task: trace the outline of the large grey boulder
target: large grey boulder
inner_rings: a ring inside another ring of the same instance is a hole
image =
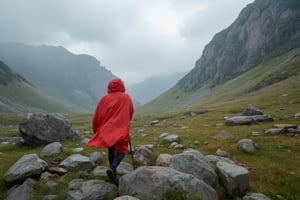
[[[72,155],[71,155],[60,163],[59,165],[60,167],[69,168],[75,168],[85,170],[87,170],[91,169],[94,165],[94,163],[86,156],[84,156],[80,154],[74,154]]]
[[[163,196],[167,191],[174,190],[181,190],[185,191],[188,198],[192,198],[199,197],[204,200],[217,200],[218,196],[214,188],[213,188],[201,180],[192,175],[184,173],[178,171],[168,167],[152,166],[144,166],[138,168],[134,171],[121,177],[119,187],[119,195],[129,195],[140,199],[147,200],[161,200]]]
[[[233,197],[242,196],[247,190],[249,186],[250,179],[249,175],[249,171],[245,168],[237,165],[226,162],[217,162],[217,170],[221,183],[225,189],[226,193],[229,197]]]
[[[21,121],[19,125],[19,130],[24,140],[25,144],[34,147],[46,145],[55,142],[59,142],[62,140],[70,140],[72,141],[80,139],[79,135],[73,130],[71,125],[68,119],[66,119],[63,115],[57,114],[32,114]]]
[[[15,163],[10,167],[3,177],[5,182],[9,185],[13,185],[22,182],[28,178],[31,177],[39,176],[45,170],[48,165],[45,161],[39,158],[37,154],[27,154],[22,157]]]
[[[169,167],[179,171],[193,175],[202,180],[206,183],[212,186],[213,186],[217,183],[218,179],[217,175],[206,159],[203,154],[202,155],[199,151],[193,150],[187,150],[189,151],[185,151],[182,153],[173,155],[170,161]]]
[[[92,180],[84,181],[80,179],[76,179],[72,181],[69,184],[68,190],[66,196],[66,200],[102,200],[113,199],[118,196],[117,195],[117,187],[114,185],[109,183],[102,180]]]
[[[30,199],[34,194],[34,186],[36,183],[37,182],[30,178],[29,178],[25,180],[23,184],[19,185],[16,185],[9,189],[8,193],[7,191],[7,196],[5,200],[23,200]]]

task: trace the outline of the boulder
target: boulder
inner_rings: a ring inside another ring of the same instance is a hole
[[[257,124],[259,122],[269,121],[273,121],[273,120],[272,116],[268,115],[253,115],[251,116],[241,116],[229,117],[225,119],[225,125],[232,126],[244,125],[248,125]]]
[[[259,193],[254,193],[250,192],[252,193],[248,193],[241,199],[244,200],[271,200],[271,198],[263,194]]]
[[[282,128],[271,128],[265,131],[266,136],[267,135],[272,136],[282,134],[286,131]]]
[[[104,162],[104,158],[102,153],[100,152],[94,152],[90,155],[89,159],[90,157],[90,160],[96,164],[102,164]]]
[[[169,167],[179,171],[193,175],[198,178],[202,180],[206,183],[211,186],[213,186],[217,183],[218,179],[217,175],[214,170],[210,165],[203,155],[198,151],[194,150],[187,150],[189,151],[185,151],[182,153],[173,155],[170,161]]]
[[[37,154],[27,154],[22,157],[15,163],[10,167],[3,177],[5,182],[9,185],[13,185],[19,183],[21,183],[28,178],[31,177],[39,176],[45,170],[48,165],[45,161],[39,158]]]
[[[163,166],[167,167],[169,166],[172,155],[168,154],[161,154],[157,157],[156,161],[156,165],[159,166]]]
[[[222,184],[225,189],[226,194],[230,197],[234,197],[241,196],[246,193],[248,189],[250,180],[249,172],[246,168],[233,164],[226,162],[217,162],[217,172],[219,176],[221,184]]]
[[[102,180],[92,180],[84,181],[80,179],[76,179],[72,181],[69,184],[68,190],[66,196],[66,200],[102,200],[113,199],[118,196],[117,195],[117,189],[115,185],[109,183]]]
[[[61,153],[63,151],[63,147],[61,143],[57,142],[52,142],[54,143],[51,143],[45,146],[42,151],[41,153],[41,157],[50,156],[52,155]]]
[[[217,174],[217,162],[223,161],[221,162],[227,162],[233,164],[234,164],[236,163],[232,160],[228,158],[215,155],[209,155],[205,156],[205,158],[213,169],[214,169]]]
[[[114,199],[115,200],[140,200],[140,199],[127,195],[123,195],[125,196],[121,196]]]
[[[153,154],[152,150],[148,148],[147,147],[142,145],[138,148],[137,149],[134,153],[133,158],[135,162],[143,165],[146,165],[152,160]]]
[[[152,166],[143,166],[138,168],[134,171],[121,177],[119,187],[119,195],[128,195],[133,196],[140,199],[147,200],[161,200],[163,196],[167,191],[174,190],[181,190],[185,191],[188,199],[191,198],[200,197],[204,200],[217,200],[218,196],[214,188],[211,187],[201,180],[192,175],[184,173],[178,171],[168,167]]]
[[[243,112],[241,115],[244,116],[248,116],[259,115],[263,115],[263,112],[261,110],[250,104]]]
[[[253,141],[252,139],[243,139],[239,141],[237,145],[238,148],[242,151],[248,153],[254,153],[257,148],[257,146]]]
[[[22,120],[19,125],[19,129],[20,133],[24,140],[25,144],[34,147],[46,145],[55,142],[59,142],[62,140],[70,140],[72,141],[80,139],[79,135],[73,130],[71,125],[69,121],[62,115],[56,114],[34,114],[27,117]]]
[[[164,137],[163,138],[164,141],[171,142],[178,142],[180,139],[178,135],[176,134],[170,134]]]
[[[87,157],[80,154],[75,154],[71,155],[60,163],[59,166],[61,167],[68,168],[76,168],[84,170],[88,170],[92,168],[94,165],[94,163]]]
[[[33,197],[34,193],[34,186],[36,183],[37,182],[30,178],[29,178],[25,180],[23,184],[19,185],[17,185],[13,187],[8,191],[7,196],[5,200],[25,200],[30,198]]]

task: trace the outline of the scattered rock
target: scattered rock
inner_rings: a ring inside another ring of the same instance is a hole
[[[267,130],[266,129],[265,134],[268,135],[272,136],[281,134],[285,132],[283,128],[271,128]]]
[[[41,157],[50,156],[52,155],[61,153],[63,151],[63,147],[61,143],[57,142],[52,142],[54,143],[51,143],[45,146],[42,151],[41,153]]]
[[[17,185],[13,187],[8,191],[7,195],[6,200],[25,200],[31,198],[34,194],[34,186],[36,183],[37,182],[30,178],[29,178],[25,180],[23,184],[19,185]]]
[[[265,194],[257,193],[248,193],[241,199],[244,200],[271,200],[271,198],[267,196],[263,195]]]
[[[162,138],[166,137],[168,134],[169,133],[164,132],[166,133],[163,133],[158,137]]]
[[[68,168],[68,167],[72,168],[76,168],[86,170],[91,169],[94,165],[94,164],[88,157],[78,154],[74,154],[72,155],[71,155],[60,163],[59,166],[61,167]]]
[[[23,182],[25,180],[30,177],[40,176],[39,175],[45,170],[48,165],[45,161],[40,159],[37,154],[27,154],[22,157],[12,166],[9,169],[5,174],[3,178],[4,178],[4,180],[8,185],[12,185]]]
[[[216,155],[222,157],[230,157],[230,153],[227,152],[220,149],[218,149],[215,154]]]
[[[297,125],[293,124],[274,124],[274,127],[277,128],[281,128],[286,130],[290,128],[292,129],[296,129],[299,127]]]
[[[127,195],[123,195],[125,196],[121,196],[114,199],[115,200],[140,200],[140,199]]]
[[[115,185],[106,182],[102,180],[92,180],[84,181],[80,179],[76,179],[72,181],[69,184],[68,190],[66,196],[66,200],[102,200],[113,199],[113,198],[117,197],[117,189]]]
[[[106,172],[108,168],[109,167],[101,166],[97,166],[93,171],[93,175],[95,176],[106,177],[107,176]]]
[[[159,166],[163,166],[168,167],[170,163],[170,159],[172,158],[172,155],[168,154],[160,154],[156,160],[156,165]]]
[[[100,152],[94,152],[90,155],[89,159],[90,157],[90,160],[96,164],[100,164],[100,165],[104,162],[104,158],[102,153]]]
[[[134,169],[132,164],[125,162],[121,162],[119,166],[118,165],[117,173],[120,175],[122,175],[132,172]]]
[[[240,150],[247,153],[254,153],[257,148],[257,146],[253,141],[252,139],[243,139],[239,141],[237,145]]]
[[[300,119],[300,113],[296,113],[295,116],[296,119]]]
[[[230,197],[234,197],[241,196],[248,190],[250,178],[249,176],[249,172],[246,168],[225,162],[217,162],[217,172],[218,172],[221,183],[224,187],[227,195]]]
[[[168,135],[163,138],[164,141],[171,142],[178,142],[180,139],[178,135],[176,134],[170,134],[172,135]]]
[[[83,151],[84,149],[81,147],[76,147],[78,148],[74,148],[71,150],[75,153],[78,153]]]
[[[46,195],[42,197],[42,200],[52,200],[57,199],[58,195]]]
[[[53,173],[59,175],[63,175],[67,173],[68,171],[66,169],[58,167],[51,167],[47,170],[51,173]]]
[[[261,110],[250,104],[243,112],[241,115],[244,116],[248,116],[259,115],[263,115],[263,112]]]
[[[252,131],[252,136],[261,136],[264,135],[260,132],[256,131]]]
[[[207,183],[207,184],[212,186],[216,184],[218,179],[217,175],[214,170],[209,164],[207,160],[205,158],[199,151],[195,150],[187,150],[180,154],[177,154],[173,155],[170,161],[169,167],[179,171],[185,173],[191,174]]]
[[[227,162],[229,163],[234,164],[236,163],[232,160],[228,158],[214,155],[209,155],[205,156],[205,158],[213,169],[214,169],[215,172],[217,172],[217,162],[223,161],[221,162]]]
[[[160,120],[155,120],[151,122],[150,125],[155,126],[160,126]]]
[[[152,150],[148,148],[145,146],[140,146],[136,151],[133,156],[135,162],[139,163],[143,165],[147,165],[149,163],[153,156],[153,154]]]

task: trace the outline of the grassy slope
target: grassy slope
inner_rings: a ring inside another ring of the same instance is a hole
[[[191,93],[185,93],[182,88],[177,85],[148,104],[142,107],[137,109],[137,113],[142,114],[152,114],[164,112],[169,111],[173,111],[185,109],[188,109],[196,105],[201,105],[210,104],[214,102],[220,102],[231,101],[238,98],[248,98],[247,90],[255,85],[264,79],[274,76],[276,76],[284,71],[288,74],[299,73],[300,69],[299,65],[300,61],[300,49],[297,49],[286,54],[271,60],[263,63],[247,72],[232,80],[222,85],[212,89],[209,88],[210,83],[208,83],[199,89]],[[291,59],[289,58],[294,58],[292,61],[285,63],[286,60]],[[298,55],[297,58],[293,56]]]
[[[84,110],[66,105],[65,105],[56,101],[45,95],[30,85],[19,81],[15,80],[6,85],[0,85],[0,95],[17,102],[44,110],[52,112],[67,113],[77,113],[84,112]]]

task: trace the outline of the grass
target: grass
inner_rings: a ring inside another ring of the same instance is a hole
[[[178,134],[186,148],[192,146],[195,140],[200,141],[199,146],[193,146],[205,155],[214,154],[218,148],[230,153],[232,159],[238,164],[247,167],[250,171],[250,191],[259,192],[272,196],[279,194],[289,199],[298,199],[300,196],[299,186],[300,170],[300,138],[283,135],[275,136],[251,136],[251,131],[259,131],[263,132],[275,123],[291,123],[300,125],[300,121],[293,118],[288,119],[284,121],[279,121],[277,117],[278,113],[277,108],[283,108],[285,114],[293,114],[300,109],[300,103],[294,104],[290,107],[290,104],[283,102],[292,101],[297,101],[296,96],[291,95],[281,99],[275,101],[277,105],[272,106],[265,101],[261,102],[262,97],[256,97],[246,102],[255,104],[260,102],[258,107],[262,109],[265,113],[270,114],[275,117],[275,122],[270,122],[249,126],[243,126],[231,127],[216,125],[224,122],[224,116],[232,116],[240,114],[245,108],[246,104],[243,100],[221,104],[214,104],[205,108],[199,107],[191,111],[202,113],[195,116],[185,115],[187,111],[177,112],[148,116],[134,116],[131,129],[132,145],[137,146],[143,144],[155,144],[154,151],[154,157],[150,164],[155,164],[155,160],[159,154],[164,153],[177,154],[184,150],[172,149],[168,149],[168,143],[166,143],[159,138],[160,134],[165,132]],[[9,145],[0,145],[1,158],[0,171],[0,175],[3,176],[10,166],[24,154],[35,153],[40,153],[42,148],[37,148],[33,149],[26,147],[22,147],[11,144]],[[91,114],[85,114],[83,115],[66,115],[72,124],[74,129],[82,136],[91,132]],[[0,115],[2,124],[0,135],[11,136],[18,134],[18,122],[23,117],[10,115]],[[69,181],[79,177],[80,172],[76,170],[71,170],[63,179],[55,179],[59,186],[58,191],[59,199],[64,199],[67,189]],[[252,155],[246,154],[238,150],[236,146],[237,142],[244,138],[251,138],[259,146],[259,150]],[[63,141],[64,152],[58,157],[65,158],[73,153],[72,149],[78,147],[84,147],[82,154],[87,156],[98,149],[94,148],[86,148],[79,142],[71,142]],[[233,134],[236,138],[228,140],[215,140],[211,136],[224,132]],[[48,188],[43,185],[36,186],[37,191],[33,199],[41,199],[42,196],[48,193]],[[4,194],[8,189],[3,180],[0,180],[0,188],[1,198],[4,198]],[[151,121],[156,119],[161,119],[161,126],[157,127],[150,126]],[[42,158],[50,164],[54,157]],[[131,162],[129,154],[124,161]],[[221,188],[217,188],[219,195],[223,193]],[[187,130],[182,129],[182,126],[189,126]],[[86,179],[98,178],[91,175]],[[174,195],[173,191],[165,195]],[[284,82],[280,87],[284,87]],[[205,140],[209,144],[204,144]],[[183,195],[181,199],[186,199]],[[264,97],[268,99],[272,97]],[[220,196],[221,199],[225,198]]]
[[[12,80],[14,81],[9,82],[9,84],[4,85],[0,85],[1,96],[5,96],[9,99],[13,99],[18,101],[17,102],[31,106],[52,112],[69,113],[79,113],[84,111],[78,108],[63,104],[43,94],[35,88],[27,83],[16,80]]]

